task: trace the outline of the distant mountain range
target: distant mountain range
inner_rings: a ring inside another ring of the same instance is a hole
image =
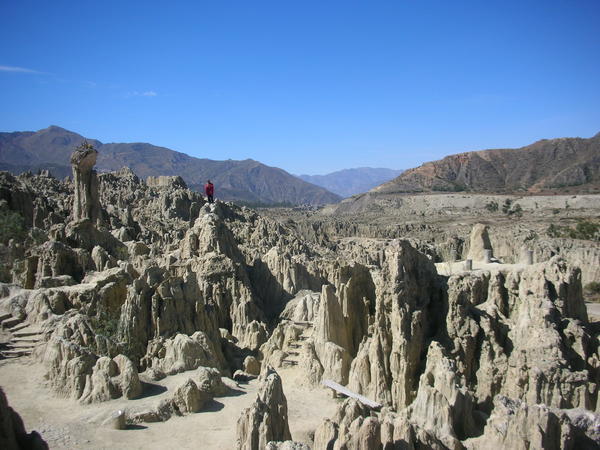
[[[239,161],[230,160],[220,161],[196,158],[183,153],[145,143],[113,143],[105,144],[95,139],[87,139],[99,152],[98,160],[96,168],[100,171],[112,171],[128,166],[140,177],[144,179],[149,176],[168,175],[180,175],[191,189],[200,190],[207,179],[212,180],[216,188],[215,196],[220,199],[239,201],[255,205],[287,204],[292,205],[305,204],[318,205],[340,201],[339,196],[321,187],[303,181],[281,169],[268,166],[250,159]],[[20,173],[27,170],[49,169],[56,177],[64,177],[71,174],[70,156],[75,147],[85,139],[83,136],[56,126],[34,132],[22,132],[0,133],[0,170],[7,170],[13,173]]]
[[[600,185],[600,133],[591,138],[572,138],[544,139],[527,146],[516,149],[497,149],[467,152],[448,156],[440,160],[426,163],[416,168],[405,171],[395,179],[373,189],[371,193],[388,194],[395,193],[460,191],[481,192],[512,193],[526,192],[533,193],[562,190],[572,193],[595,191]]]
[[[362,167],[342,170],[323,175],[298,175],[298,177],[305,181],[322,187],[344,198],[367,191],[400,175],[404,171],[391,169]]]

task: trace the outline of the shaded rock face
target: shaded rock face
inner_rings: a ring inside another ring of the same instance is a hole
[[[237,449],[256,450],[266,448],[268,443],[272,441],[287,441],[291,439],[288,423],[287,408],[287,401],[284,395],[280,377],[275,371],[269,368],[264,373],[260,380],[261,384],[255,402],[248,408],[243,410],[237,424]]]
[[[22,420],[18,413],[9,406],[6,396],[0,387],[0,448],[8,450],[40,450],[49,449],[46,443],[36,431],[27,434]]]

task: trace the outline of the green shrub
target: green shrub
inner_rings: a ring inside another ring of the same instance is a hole
[[[502,206],[502,212],[505,214],[509,214],[510,210],[511,210],[512,200],[507,198]]]
[[[499,206],[497,202],[495,201],[490,201],[490,202],[486,204],[485,208],[490,212],[497,212],[499,208]]]
[[[515,216],[520,218],[521,216],[522,218],[523,211],[521,206],[517,203],[513,205],[513,206],[508,212],[507,214],[510,216],[514,215]]]
[[[557,238],[565,238],[600,241],[600,224],[599,224],[584,220],[580,220],[574,228],[566,226],[560,226],[552,224],[547,228],[546,232],[550,237]]]
[[[107,338],[112,339],[116,338],[118,330],[119,318],[117,317],[110,317],[107,313],[103,312],[97,316],[91,317],[90,320],[95,333],[103,336]]]

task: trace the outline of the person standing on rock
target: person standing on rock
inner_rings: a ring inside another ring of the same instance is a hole
[[[208,180],[204,187],[207,198],[209,203],[213,203],[214,201],[214,187],[213,183],[209,180]]]

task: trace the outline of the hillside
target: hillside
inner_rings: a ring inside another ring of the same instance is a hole
[[[405,171],[398,177],[372,190],[373,193],[394,193],[444,191],[459,191],[509,193],[522,192],[537,193],[552,190],[564,190],[569,187],[567,192],[574,193],[595,192],[600,184],[600,133],[591,138],[565,138],[542,140],[528,146],[516,149],[498,149],[468,152],[448,156],[440,160],[426,163],[416,168]]]
[[[112,171],[126,166],[132,169],[140,177],[164,175],[181,175],[191,188],[199,190],[208,178],[216,184],[216,196],[221,199],[247,202],[253,204],[311,204],[316,205],[336,202],[340,200],[338,196],[322,188],[303,181],[279,168],[271,167],[250,159],[242,161],[227,160],[223,161],[196,158],[179,152],[145,143],[114,143],[104,144],[97,140],[87,139],[99,152],[97,167],[99,171]],[[13,173],[19,173],[25,170],[37,171],[42,168],[48,168],[57,176],[62,177],[70,173],[69,158],[72,150],[86,138],[80,135],[56,126],[51,127],[35,132],[0,133],[0,170],[7,170]]]
[[[298,175],[298,177],[305,181],[322,187],[330,191],[343,197],[347,197],[367,191],[400,175],[403,170],[398,170],[383,168],[378,168],[362,167],[360,168],[346,169],[334,172],[324,175]]]

